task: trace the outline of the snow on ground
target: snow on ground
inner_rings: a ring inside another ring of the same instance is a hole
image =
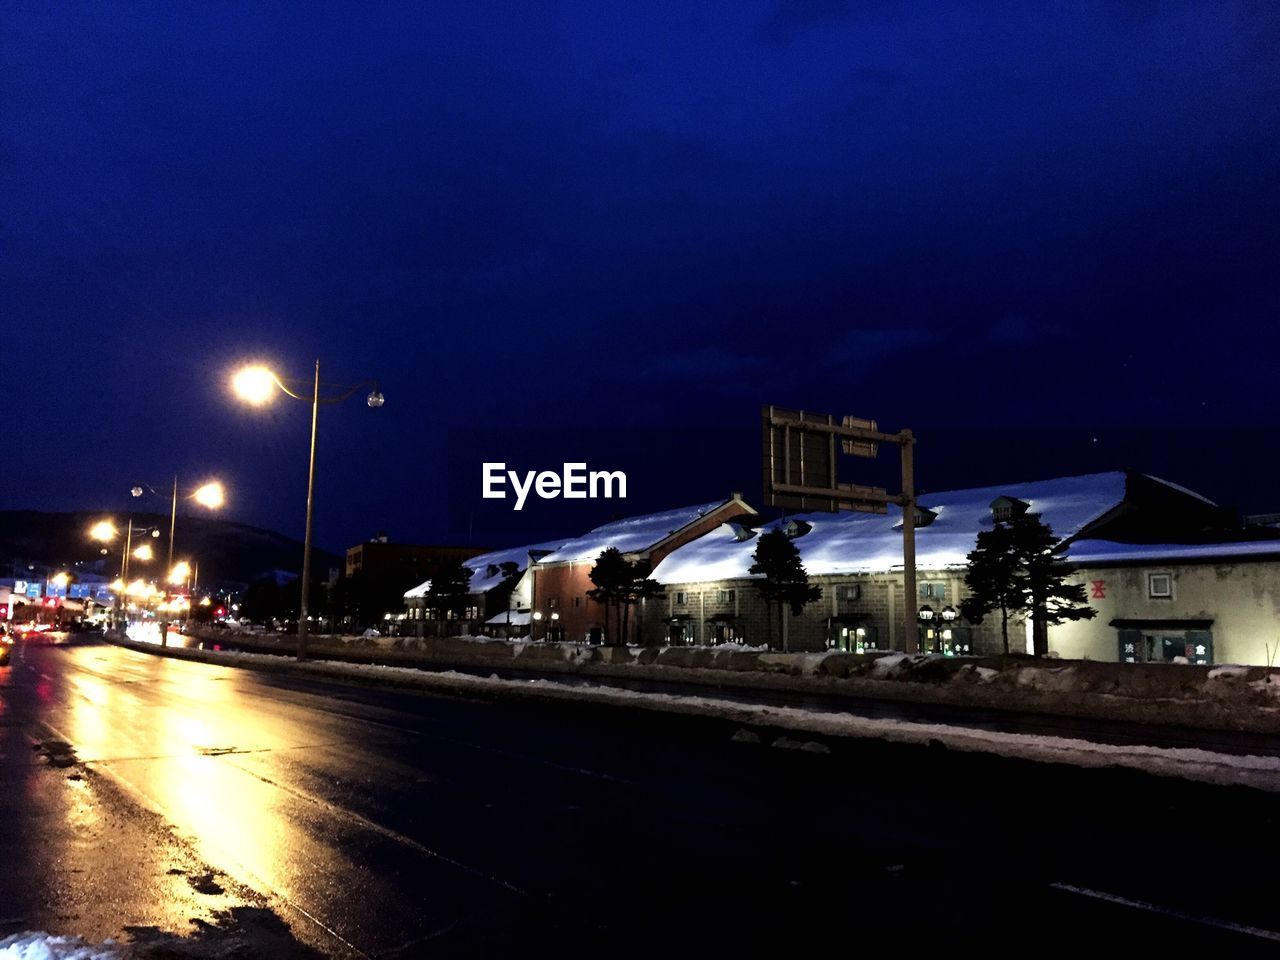
[[[40,932],[25,932],[0,939],[0,960],[118,960],[124,956],[117,944],[109,940],[97,945],[91,944],[77,937],[61,936]]]
[[[704,696],[644,692],[606,687],[580,687],[546,679],[514,680],[479,677],[454,671],[428,672],[406,667],[314,661],[298,664],[271,655],[172,650],[168,653],[226,665],[268,666],[293,672],[389,681],[443,692],[527,696],[543,699],[571,700],[685,715],[713,716],[741,723],[832,737],[868,738],[906,744],[927,745],[936,742],[955,750],[990,753],[1009,758],[1092,767],[1120,766],[1150,773],[1225,785],[1244,785],[1280,793],[1280,757],[1226,754],[1197,748],[1165,748],[1152,746],[1101,744],[1081,739],[1004,732],[939,724],[865,717],[793,707],[746,704]],[[884,657],[900,665],[907,655]]]
[[[1246,666],[1238,665],[1224,665],[1213,668],[1208,672],[1207,677],[1210,680],[1227,679],[1244,679],[1247,675],[1250,669]]]

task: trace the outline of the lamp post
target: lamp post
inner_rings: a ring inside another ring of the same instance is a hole
[[[535,611],[531,614],[532,622],[530,633],[530,641],[536,641],[536,626],[543,618],[541,611]]]
[[[114,614],[114,626],[118,627],[124,611],[122,598],[124,587],[128,583],[130,557],[148,563],[154,555],[151,545],[144,541],[138,547],[133,546],[135,529],[131,516],[127,522],[122,550],[119,582],[122,588],[115,591]],[[111,520],[101,520],[92,525],[88,533],[91,539],[105,544],[111,542],[121,533]],[[159,538],[161,529],[154,527],[139,528],[140,535],[148,535],[152,538]]]
[[[310,396],[305,393],[307,381],[280,377],[265,366],[251,366],[240,369],[232,378],[232,388],[241,400],[253,406],[261,406],[270,401],[277,389],[290,398],[312,404],[303,565],[298,629],[297,660],[305,660],[308,629],[314,491],[318,413],[320,405],[340,403],[367,387],[371,388],[366,400],[368,407],[375,409],[382,407],[386,400],[374,381],[365,381],[352,385],[321,384],[320,375],[320,362],[318,358],[315,362],[314,378],[310,383]],[[331,392],[322,395],[322,386]]]
[[[208,481],[195,488],[186,497],[211,510],[219,509],[225,502],[225,489],[219,481]],[[176,514],[179,497],[178,476],[174,475],[172,483],[170,523],[169,530],[167,565],[172,568],[176,523]],[[160,495],[154,487],[145,483],[138,483],[131,488],[131,496],[136,499],[142,497],[145,492],[149,491],[153,494]]]
[[[919,608],[917,618],[922,630],[928,630],[935,622],[940,621],[942,625],[940,629],[935,630],[933,640],[933,652],[940,653],[947,653],[943,642],[951,642],[953,634],[952,630],[959,617],[959,613],[954,607],[949,605],[936,612],[927,604]]]
[[[956,648],[953,639],[953,628],[959,616],[958,611],[952,606],[948,605],[940,611],[940,616],[943,623],[943,628],[940,636],[939,647],[944,653],[943,644],[950,645],[953,656]]]
[[[929,629],[935,617],[935,611],[927,604],[920,607],[917,613],[917,619],[920,630],[920,642],[917,648],[922,650],[925,631]]]
[[[225,489],[221,482],[215,480],[203,483],[186,494],[186,498],[192,500],[210,510],[217,510],[225,504]],[[175,473],[171,487],[171,504],[166,569],[170,571],[169,580],[173,583],[175,533],[176,529],[176,516],[179,497],[179,479]],[[159,497],[159,493],[151,484],[139,483],[131,487],[130,495],[136,499],[142,497],[146,490]],[[161,620],[159,625],[161,645],[167,645],[168,620]]]

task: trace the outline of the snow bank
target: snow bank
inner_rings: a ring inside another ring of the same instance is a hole
[[[876,659],[871,665],[871,677],[878,679],[888,679],[902,675],[908,671],[912,665],[922,659],[922,656],[903,653],[894,653]]]
[[[90,944],[78,937],[62,936],[39,932],[25,932],[0,940],[0,960],[120,960],[124,955],[114,941],[109,940],[97,945]]]
[[[1245,666],[1237,665],[1223,665],[1212,669],[1208,672],[1207,676],[1209,680],[1215,680],[1224,679],[1233,680],[1238,679],[1243,680],[1247,676],[1249,668]]]

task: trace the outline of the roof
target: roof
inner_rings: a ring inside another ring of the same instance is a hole
[[[752,510],[735,497],[728,499],[618,520],[598,527],[581,537],[568,541],[556,551],[540,560],[541,564],[594,560],[606,549],[613,547],[625,554],[645,552],[668,537],[711,513],[736,501],[747,510]]]
[[[1112,563],[1223,559],[1280,556],[1280,540],[1275,540],[1198,544],[1130,544],[1099,540],[1080,540],[1071,544],[1066,558],[1077,565],[1106,565]]]
[[[1030,512],[1039,514],[1060,539],[1070,538],[1125,501],[1126,475],[1120,471],[1025,483],[1018,483],[918,495],[918,505],[938,514],[930,524],[916,529],[917,568],[938,569],[963,566],[979,532],[992,527],[990,503],[1002,495],[1028,502]],[[891,505],[885,515],[850,512],[800,514],[813,529],[795,540],[806,569],[812,575],[881,572],[902,569],[901,508]],[[738,542],[730,525],[726,524],[706,536],[676,549],[657,566],[652,577],[663,584],[747,578],[756,538]]]
[[[486,621],[486,625],[503,626],[526,626],[530,624],[531,620],[531,612],[526,610],[524,611],[507,611],[497,614]]]
[[[550,552],[560,547],[560,541],[550,542],[508,548],[474,556],[463,561],[463,566],[474,571],[470,580],[469,593],[483,593],[503,583],[505,578],[499,569],[489,573],[489,567],[500,568],[503,563],[515,563],[520,571],[527,569],[530,552]],[[431,583],[429,579],[405,592],[404,599],[412,599],[424,597]]]

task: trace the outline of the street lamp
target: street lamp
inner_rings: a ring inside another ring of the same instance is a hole
[[[531,615],[533,623],[530,632],[530,641],[536,641],[536,626],[543,618],[541,611],[534,611]]]
[[[948,653],[947,646],[951,644],[953,637],[953,628],[959,617],[959,613],[954,607],[949,605],[936,612],[928,605],[924,605],[918,611],[917,618],[923,631],[929,631],[934,622],[941,621],[941,627],[933,631],[933,652],[944,654]]]
[[[941,642],[950,649],[952,655],[956,655],[961,645],[955,642],[955,633],[954,628],[960,613],[952,606],[948,605],[939,612],[943,623],[943,629],[941,633]],[[964,651],[965,656],[969,653],[967,642]],[[947,652],[944,647],[943,652]]]
[[[374,381],[365,381],[352,385],[322,384],[320,377],[320,362],[317,358],[309,397],[306,392],[307,381],[283,378],[265,366],[253,365],[242,368],[231,377],[231,389],[243,401],[252,406],[261,406],[269,402],[277,390],[293,399],[310,403],[312,408],[306,514],[301,593],[298,627],[297,660],[305,660],[308,629],[310,578],[318,411],[320,405],[341,403],[366,387],[371,388],[366,398],[367,405],[374,409],[381,408],[386,400]],[[322,395],[322,386],[331,391]]]
[[[187,498],[210,510],[216,510],[225,505],[225,488],[221,482],[214,480],[203,483],[187,494]],[[167,566],[172,567],[176,524],[176,514],[179,496],[178,478],[175,474],[172,482],[171,507],[167,561]],[[134,499],[140,498],[147,491],[159,496],[158,491],[149,484],[134,484],[130,492]]]
[[[922,642],[930,631],[930,627],[935,617],[935,611],[927,604],[920,607],[917,614],[917,618],[920,628],[921,634],[920,639]],[[919,643],[918,648],[924,650],[924,643]]]

